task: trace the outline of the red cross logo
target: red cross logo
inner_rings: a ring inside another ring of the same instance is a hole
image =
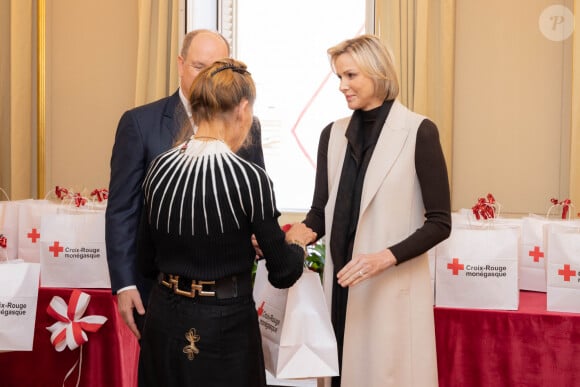
[[[453,262],[447,264],[447,268],[452,270],[454,272],[451,274],[455,275],[458,275],[459,270],[464,270],[464,265],[459,263],[459,259],[457,258],[453,258]]]
[[[529,251],[529,256],[533,257],[533,261],[538,263],[540,258],[544,258],[544,253],[540,251],[540,250],[539,246],[534,246],[534,249]]]
[[[63,247],[61,246],[60,245],[58,241],[55,241],[53,245],[49,247],[49,251],[53,253],[53,257],[57,258],[60,252],[63,252]]]
[[[32,243],[36,243],[36,241],[39,237],[40,239],[40,235],[37,231],[36,228],[33,228],[31,232],[27,234],[27,237],[30,238]]]
[[[576,276],[576,271],[570,269],[570,265],[569,264],[565,264],[563,269],[558,270],[558,275],[562,275],[564,277],[564,281],[569,282],[571,277]]]

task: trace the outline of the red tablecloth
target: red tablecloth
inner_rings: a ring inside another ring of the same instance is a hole
[[[502,386],[517,387],[530,386],[565,387],[580,386],[580,314],[546,312],[546,293],[521,291],[519,311],[476,310],[435,307],[435,318],[439,379],[440,387],[489,387]]]
[[[138,354],[138,342],[125,325],[118,314],[115,300],[109,289],[82,289],[83,292],[89,294],[91,298],[84,315],[102,315],[108,319],[96,333],[87,332],[88,342],[82,346],[82,361],[80,386],[136,387]],[[24,351],[0,353],[0,386],[6,387],[37,386],[62,386],[67,373],[79,359],[79,349],[72,351],[67,347],[61,352],[56,351],[50,341],[50,332],[45,328],[55,323],[54,319],[45,312],[53,296],[59,296],[68,303],[72,289],[48,288],[40,288],[37,311],[33,347],[33,351]],[[78,365],[66,382],[65,386],[75,386],[78,375]]]
[[[505,311],[434,307],[440,387],[546,386],[551,387],[580,386],[580,314],[546,312],[546,294],[521,291],[519,311]],[[87,333],[89,340],[83,347],[83,357],[80,386],[134,387],[136,383],[138,343],[118,315],[114,298],[108,290],[82,289],[92,297],[84,315],[103,315],[109,319],[97,333]],[[54,295],[60,296],[68,303],[72,289],[40,288],[33,351],[0,353],[0,385],[4,387],[21,386],[62,386],[65,376],[79,358],[79,350],[56,352],[50,341],[50,333],[45,329],[56,321],[46,313],[46,308]],[[66,386],[74,386],[77,378],[78,367],[67,380]]]

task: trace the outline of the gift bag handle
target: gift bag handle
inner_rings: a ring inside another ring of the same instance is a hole
[[[7,201],[10,201],[9,195],[7,193],[4,189],[0,187],[0,192],[2,192],[6,198]]]

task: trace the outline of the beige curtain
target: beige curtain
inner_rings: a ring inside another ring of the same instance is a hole
[[[33,171],[32,140],[33,131],[32,108],[35,97],[33,90],[33,72],[35,68],[32,57],[33,46],[32,42],[34,25],[32,0],[0,0],[0,82],[2,86],[0,90],[0,187],[9,195],[10,199],[22,199],[31,197],[33,188],[32,175]],[[0,193],[0,200],[5,200],[4,195]]]
[[[10,86],[10,3],[6,1],[0,0],[0,82],[3,86],[0,89],[0,188],[10,191],[10,170],[11,166],[10,157],[10,88],[3,85]],[[0,193],[0,200],[6,199]]]
[[[580,126],[580,38],[578,28],[580,28],[580,0],[574,0],[574,24],[576,28],[572,37],[573,41],[573,67],[572,74],[573,78],[572,97],[572,117],[570,159],[570,198],[575,205],[577,210],[576,216],[580,218]]]
[[[179,36],[178,32],[179,0],[138,0],[138,38],[135,105],[138,106],[172,94],[178,88],[177,57],[179,53]]]
[[[426,0],[387,0],[385,1],[376,1],[376,12],[375,29],[378,36],[390,46],[397,62],[399,79],[401,88],[400,97],[401,102],[411,109],[432,119],[438,125],[443,149],[451,177],[453,113],[455,11],[455,0],[430,1]]]

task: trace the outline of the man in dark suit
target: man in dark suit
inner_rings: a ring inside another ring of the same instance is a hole
[[[139,338],[148,297],[152,283],[141,276],[136,267],[136,241],[143,200],[142,183],[150,162],[157,156],[171,147],[185,124],[194,133],[195,127],[191,121],[191,108],[188,101],[189,89],[194,79],[200,71],[217,60],[230,55],[229,45],[220,33],[207,30],[196,30],[187,34],[184,38],[181,52],[177,59],[178,70],[180,78],[180,87],[173,95],[143,106],[137,107],[124,113],[119,122],[112,152],[108,202],[106,212],[106,243],[108,263],[113,294],[117,294],[118,308],[123,319],[134,334]],[[264,163],[259,122],[255,117],[247,145],[237,153],[242,157],[263,167]]]

